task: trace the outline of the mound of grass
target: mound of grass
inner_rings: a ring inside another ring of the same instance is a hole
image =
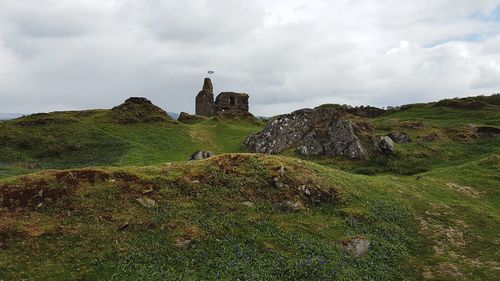
[[[494,280],[498,274],[497,231],[500,227],[499,183],[500,156],[495,155],[463,165],[445,168],[423,174],[423,178],[386,176],[361,176],[286,157],[249,154],[228,154],[201,161],[171,163],[157,166],[101,168],[45,171],[30,175],[0,180],[0,280],[52,280],[65,279],[98,280],[384,280]],[[343,249],[341,242],[360,238],[367,239],[371,245],[367,256],[357,256]],[[304,207],[291,210],[281,209],[281,202],[301,202]]]
[[[493,105],[500,106],[500,94],[495,94],[490,96],[478,96],[474,97],[460,98],[448,99],[442,100],[434,104],[434,106],[441,107],[450,107],[462,109],[480,109],[485,107],[489,105]]]
[[[62,279],[106,280],[230,280],[239,279],[272,280],[371,279],[374,275],[379,280],[394,280],[410,277],[416,272],[408,263],[414,242],[407,222],[413,218],[412,211],[396,200],[384,199],[379,196],[365,197],[363,190],[350,189],[365,179],[359,178],[350,179],[343,173],[283,157],[233,153],[198,162],[180,163],[139,168],[92,168],[79,170],[47,171],[0,182],[1,205],[0,236],[0,279],[10,280],[15,279],[45,280]],[[373,245],[367,256],[359,257],[344,251],[339,242],[355,237],[365,237]],[[302,202],[304,208],[289,211],[279,208],[281,202]],[[365,218],[351,216],[351,209],[364,209]]]
[[[122,124],[140,123],[173,121],[173,119],[169,116],[167,112],[158,107],[154,105],[148,100],[145,98],[133,97],[128,99],[122,104],[111,109],[111,117],[113,121]]]
[[[184,124],[170,120],[145,122],[156,118],[150,116],[140,122],[122,124],[116,121],[116,110],[90,110],[77,112],[59,112],[33,115],[0,123],[0,178],[12,175],[33,172],[29,169],[68,168],[101,165],[147,165],[165,162],[186,160],[195,150],[211,150],[217,153],[240,152],[245,149],[241,144],[246,136],[261,129],[262,124],[253,120],[241,119],[224,120],[206,119],[192,125]],[[135,115],[135,109],[129,112],[133,118],[143,118],[144,114]]]

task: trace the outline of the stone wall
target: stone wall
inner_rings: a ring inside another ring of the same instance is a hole
[[[223,92],[216,97],[215,104],[215,111],[218,112],[230,110],[231,111],[242,111],[249,112],[249,107],[248,103],[249,97],[247,94],[230,92]]]

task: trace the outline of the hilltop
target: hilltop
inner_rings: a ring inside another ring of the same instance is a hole
[[[0,177],[8,175],[30,172],[34,170],[52,168],[65,168],[104,165],[143,165],[174,161],[184,161],[196,150],[207,149],[218,153],[243,151],[242,142],[246,136],[262,128],[262,123],[255,119],[235,119],[207,118],[193,124],[185,124],[172,119],[165,111],[144,100],[130,99],[124,103],[110,110],[94,110],[57,112],[36,114],[0,123]]]

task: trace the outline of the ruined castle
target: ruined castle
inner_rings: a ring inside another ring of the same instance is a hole
[[[212,116],[224,115],[239,116],[253,116],[249,112],[249,106],[248,104],[249,96],[243,93],[227,92],[223,92],[218,95],[214,101],[213,85],[209,78],[205,78],[203,88],[196,97],[196,115],[211,117]]]

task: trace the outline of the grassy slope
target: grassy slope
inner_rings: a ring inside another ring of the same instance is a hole
[[[35,120],[39,121],[49,118],[36,116],[0,123],[0,178],[20,174],[32,172],[25,167],[29,164],[36,163],[39,169],[81,167],[94,165],[148,165],[166,162],[186,160],[195,150],[211,150],[217,153],[243,151],[241,143],[246,136],[262,128],[261,124],[243,120],[236,121],[208,119],[193,125],[187,125],[179,122],[139,123],[123,125],[117,124],[111,121],[107,110],[95,110],[93,111],[51,113],[50,117],[53,121],[49,124],[40,124],[23,126],[18,123]]]
[[[0,229],[0,280],[25,279],[34,280],[73,279],[88,280],[232,280],[239,279],[270,280],[421,280],[423,276],[444,280],[494,280],[499,273],[498,230],[500,226],[498,175],[500,171],[500,155],[467,164],[425,174],[421,181],[410,177],[355,175],[310,163],[277,156],[240,155],[234,154],[191,163],[185,162],[139,168],[106,168],[65,171],[49,171],[0,181],[3,197],[19,200],[4,200]],[[372,249],[367,256],[358,258],[344,252],[337,243],[350,237],[366,237],[372,242]],[[299,200],[308,203],[308,210],[290,213],[278,211],[273,204],[285,200]],[[320,203],[314,204],[308,201],[309,196],[297,189],[305,184],[314,196],[316,189],[335,195],[332,199],[324,196]],[[291,187],[278,189],[271,184],[282,164],[287,173],[280,179]],[[148,209],[136,202],[138,198],[152,198],[159,206]],[[195,243],[188,249],[176,247],[178,239],[190,239]],[[244,201],[254,202],[254,208],[243,205]],[[126,222],[129,227],[118,231]],[[41,189],[44,195],[38,196]]]

